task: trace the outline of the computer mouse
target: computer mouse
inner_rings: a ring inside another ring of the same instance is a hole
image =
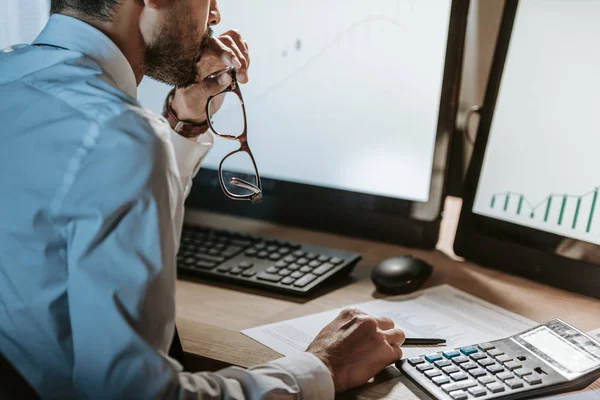
[[[383,261],[374,268],[371,274],[371,278],[378,292],[391,295],[404,294],[410,293],[416,290],[431,276],[433,269],[431,265],[422,260],[408,256],[390,258]]]

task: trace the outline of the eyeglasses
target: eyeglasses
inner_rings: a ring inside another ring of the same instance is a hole
[[[263,198],[261,182],[256,163],[248,144],[247,137],[247,124],[245,107],[242,95],[236,77],[236,70],[230,67],[216,72],[206,78],[213,79],[225,73],[231,75],[232,81],[230,86],[214,96],[209,97],[206,110],[209,126],[214,133],[224,139],[238,141],[240,148],[228,154],[221,160],[218,173],[220,186],[227,197],[233,200],[248,200],[258,204]]]

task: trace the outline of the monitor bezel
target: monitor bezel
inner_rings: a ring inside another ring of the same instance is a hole
[[[272,179],[262,178],[264,198],[261,204],[228,200],[222,193],[217,177],[217,170],[210,168],[203,168],[198,172],[186,204],[188,208],[253,218],[272,222],[368,239],[393,243],[411,247],[434,248],[438,240],[440,224],[445,197],[450,143],[454,133],[461,79],[469,0],[452,0],[436,138],[429,201],[425,203],[321,187]]]
[[[479,215],[473,212],[474,203],[497,98],[500,89],[504,66],[510,43],[512,30],[518,7],[518,0],[507,0],[504,8],[493,61],[485,97],[480,113],[479,129],[472,156],[465,180],[463,204],[454,246],[456,254],[481,265],[524,277],[559,288],[594,297],[600,298],[600,265],[591,262],[570,258],[556,254],[556,244],[567,237]]]

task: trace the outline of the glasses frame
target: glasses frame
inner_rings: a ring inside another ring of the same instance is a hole
[[[245,200],[254,203],[258,203],[263,200],[262,185],[261,180],[255,160],[248,144],[247,135],[247,122],[245,105],[236,76],[236,70],[232,67],[228,67],[209,75],[206,79],[214,79],[227,72],[232,77],[232,83],[226,88],[220,92],[209,97],[206,106],[206,111],[207,119],[210,129],[218,136],[224,139],[237,141],[240,145],[239,149],[233,151],[226,155],[220,162],[218,171],[219,183],[225,195],[233,200]],[[212,101],[214,98],[227,93],[232,93],[238,96],[241,103],[244,120],[244,128],[243,133],[238,136],[223,134],[218,132],[214,127],[211,120],[212,113],[210,109]],[[238,195],[230,192],[227,188],[223,178],[222,167],[225,161],[230,157],[239,153],[247,153],[250,158],[253,165],[256,176],[256,185],[236,177],[232,177],[229,182],[231,185],[240,187],[251,191],[252,193],[244,195]]]

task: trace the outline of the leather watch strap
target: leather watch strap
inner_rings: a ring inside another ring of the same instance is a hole
[[[167,120],[173,130],[182,136],[188,138],[194,138],[208,131],[209,127],[208,121],[201,123],[195,123],[179,120],[175,114],[171,106],[171,102],[175,93],[175,89],[171,90],[166,99],[163,111],[163,115]]]

